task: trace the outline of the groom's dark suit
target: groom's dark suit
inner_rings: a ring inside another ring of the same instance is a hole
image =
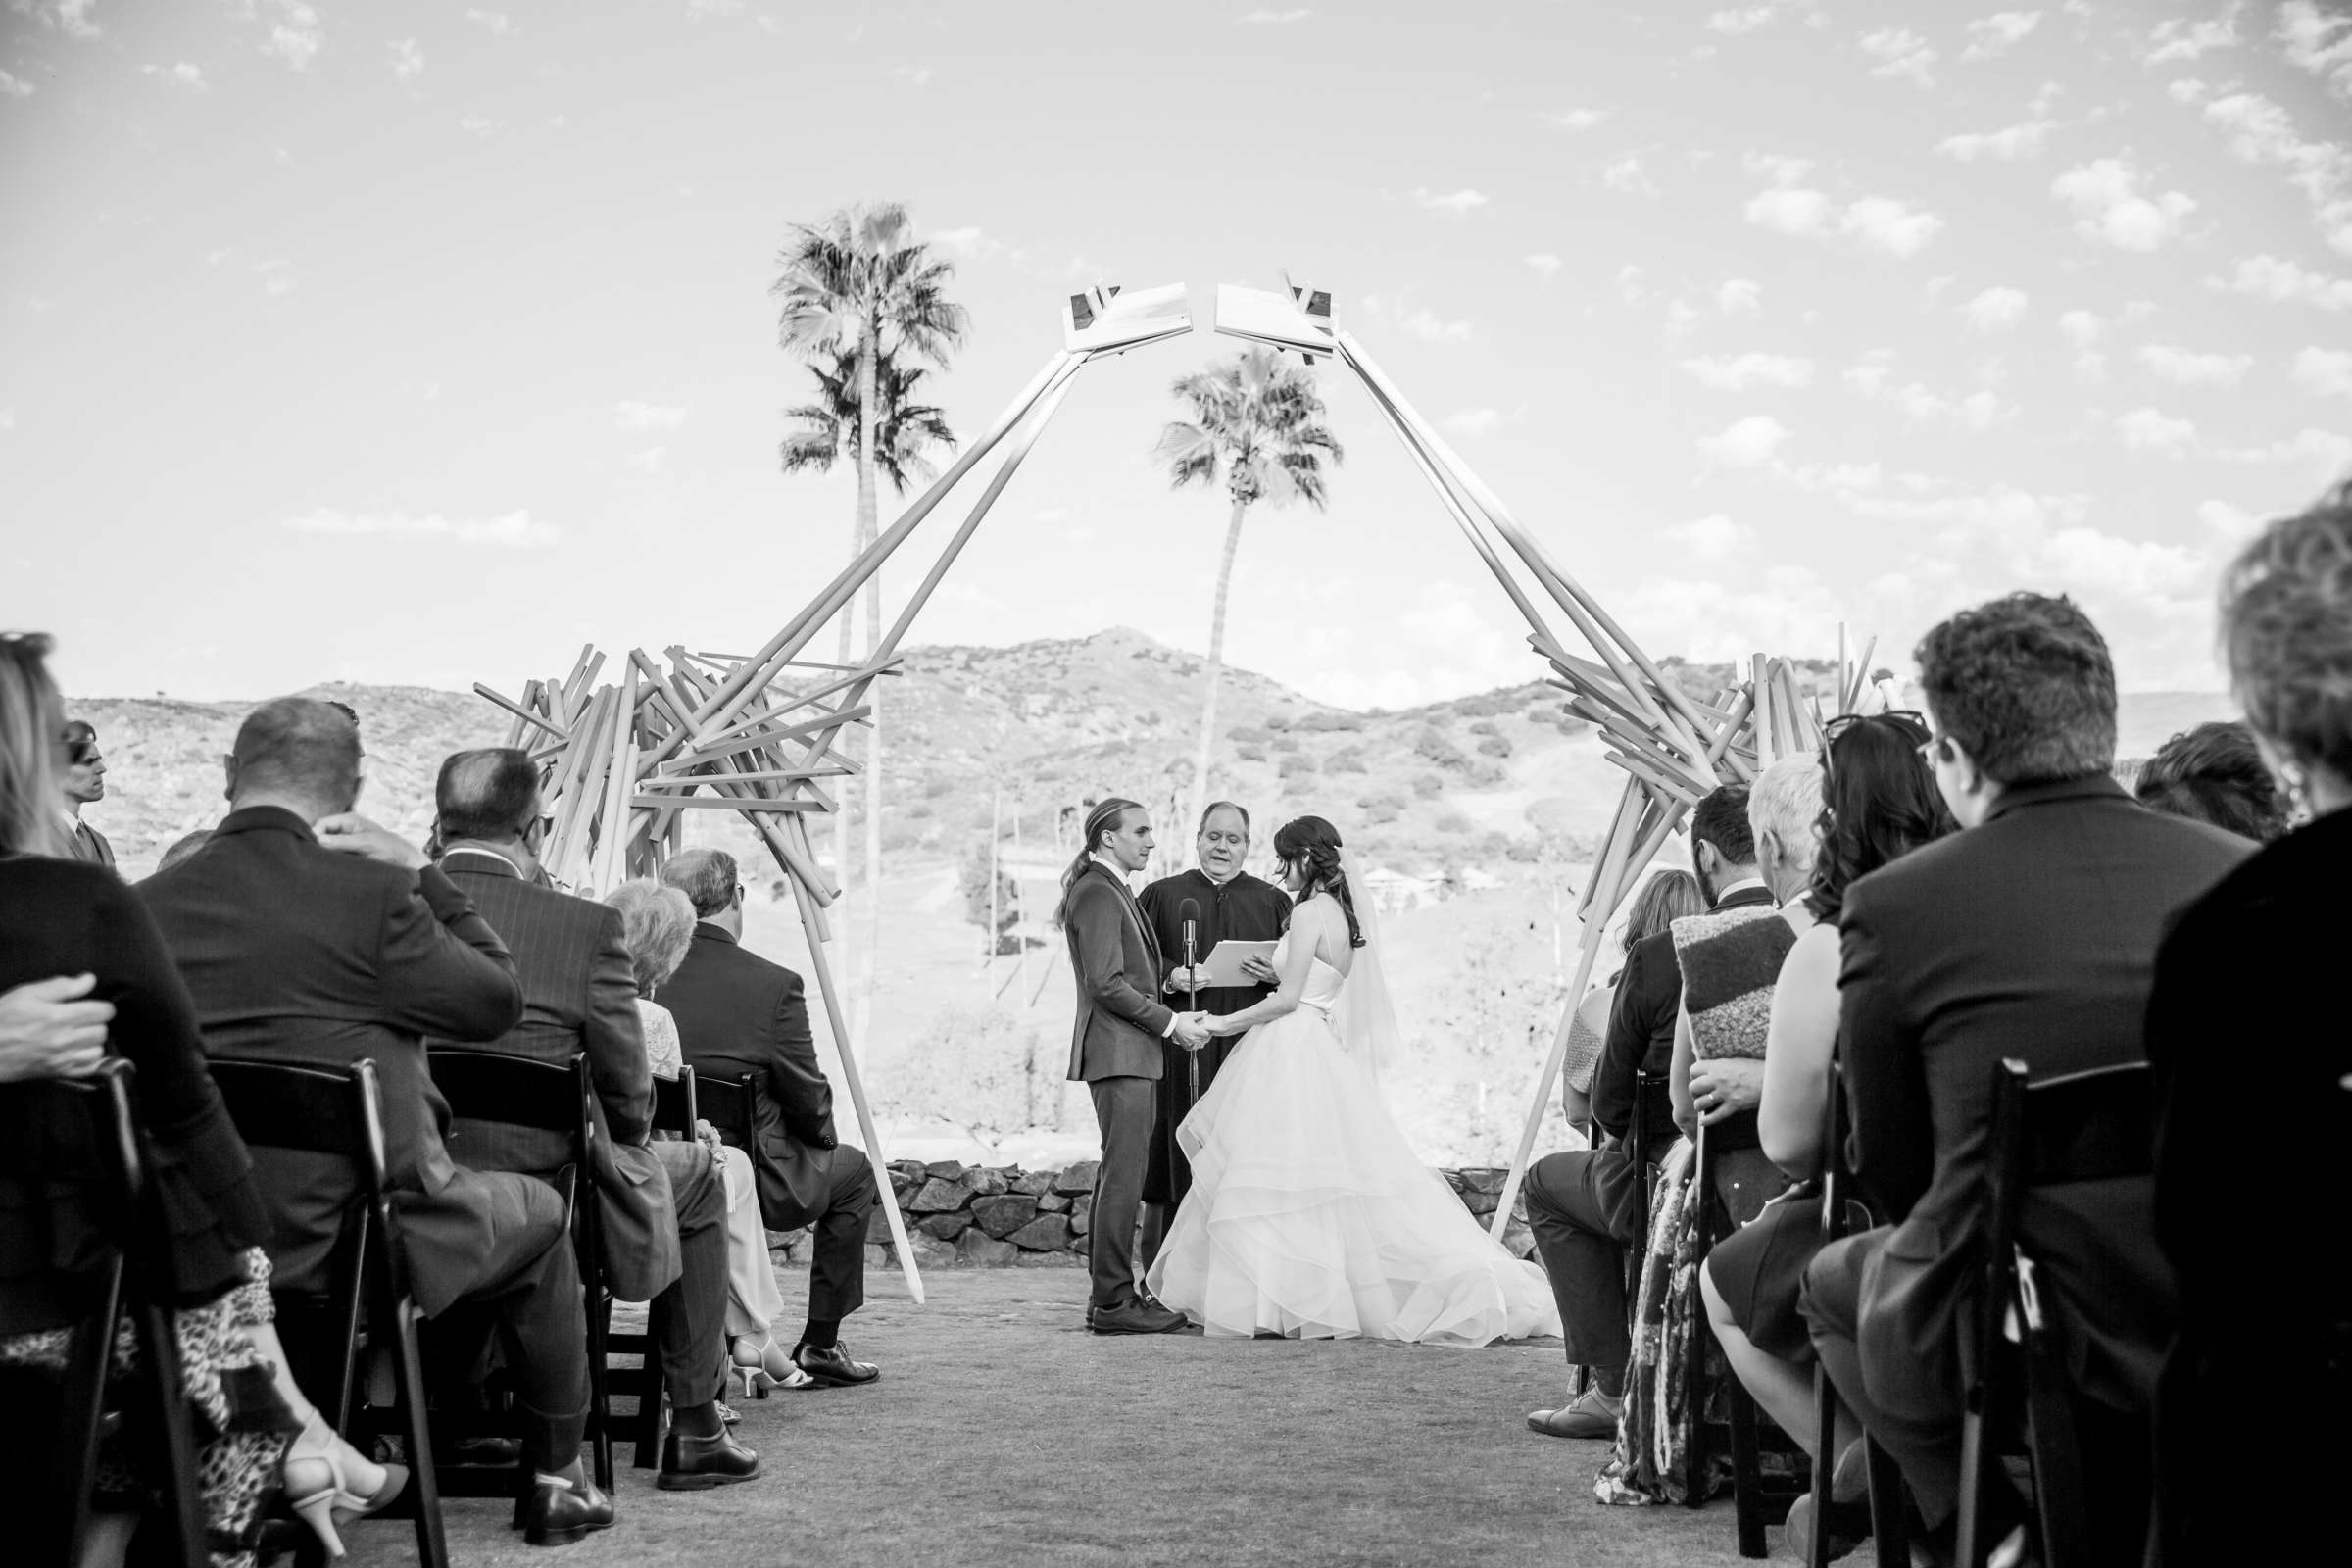
[[[1134,1301],[1134,1236],[1153,1125],[1155,1083],[1164,1075],[1161,1041],[1169,1032],[1174,1014],[1156,999],[1161,971],[1160,951],[1126,882],[1098,860],[1090,860],[1071,885],[1064,904],[1064,927],[1076,982],[1077,1004],[1068,1079],[1090,1084],[1103,1144],[1090,1213],[1089,1245],[1093,1305],[1099,1310],[1118,1309]]]

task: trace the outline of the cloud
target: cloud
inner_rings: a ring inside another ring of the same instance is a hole
[[[255,262],[252,270],[262,278],[266,293],[273,298],[292,291],[298,284],[291,270],[291,264],[281,258]]]
[[[1925,246],[1944,226],[1944,220],[1932,213],[1915,209],[1903,202],[1882,197],[1865,197],[1849,206],[1839,225],[1840,232],[1857,238],[1868,247],[1897,257],[1909,257]]]
[[[911,86],[920,90],[939,74],[935,69],[925,66],[903,66],[894,68],[892,74],[898,79],[907,82]]]
[[[1491,435],[1506,424],[1522,422],[1527,415],[1526,405],[1522,404],[1507,414],[1494,408],[1483,407],[1458,411],[1441,421],[1442,428],[1452,434],[1474,439],[1481,439]]]
[[[2231,151],[2248,164],[2284,170],[2288,182],[2302,192],[2324,236],[2336,250],[2352,256],[2352,145],[2328,140],[2306,140],[2296,132],[2290,117],[2281,107],[2257,93],[2233,92],[2205,105],[2202,118],[2230,132]]]
[[[1997,394],[1985,388],[1956,398],[1939,392],[1919,381],[1910,382],[1890,394],[1890,402],[1914,423],[1949,423],[1976,430],[1987,429],[2005,416],[2016,413],[2014,407],[2002,403]]]
[[[1712,466],[1751,468],[1760,466],[1771,461],[1791,432],[1771,416],[1755,415],[1739,419],[1718,435],[1700,439],[1698,446],[1702,458]]]
[[[481,9],[469,9],[464,13],[466,20],[481,27],[495,37],[504,38],[514,36],[519,30],[518,26],[507,13]]]
[[[2316,395],[2352,398],[2352,352],[2327,350],[2316,347],[2305,347],[2296,354],[2290,369],[2291,378],[2297,386]]]
[[[2057,324],[2070,343],[2079,348],[2086,348],[2098,340],[2104,326],[2097,315],[2084,310],[2077,309],[2065,313],[2057,318]]]
[[[2180,456],[2194,438],[2195,426],[2191,420],[2167,416],[2151,408],[2142,407],[2118,416],[2112,423],[2126,450],[2154,452],[2168,456]]]
[[[415,38],[391,40],[387,45],[391,58],[391,71],[397,80],[405,82],[412,81],[422,74],[425,64],[423,52]]]
[[[32,95],[35,90],[32,84],[8,73],[4,70],[0,70],[0,97],[23,98]]]
[[[2237,260],[2229,278],[2208,278],[2208,285],[2279,303],[2309,304],[2332,312],[2352,310],[2352,279],[2331,277],[2311,270],[2291,261],[2263,254]]]
[[[1760,311],[1761,289],[1754,281],[1743,278],[1727,279],[1716,291],[1715,300],[1719,312],[1725,316],[1753,315]]]
[[[1750,351],[1737,356],[1700,357],[1680,361],[1680,368],[1702,384],[1716,390],[1740,391],[1756,385],[1774,385],[1791,388],[1808,386],[1813,379],[1815,365],[1810,359]]]
[[[1446,345],[1457,345],[1472,341],[1473,329],[1467,320],[1446,320],[1424,306],[1411,305],[1402,295],[1393,296],[1365,296],[1363,304],[1368,318],[1380,327],[1400,331],[1423,342]]]
[[[1860,37],[1860,48],[1879,63],[1870,72],[1871,76],[1909,80],[1922,87],[1933,86],[1932,66],[1938,56],[1925,39],[1907,29],[1890,27],[1875,30]]]
[[[262,15],[269,27],[269,34],[262,46],[262,52],[296,71],[304,71],[323,47],[323,28],[318,13],[303,0],[261,0],[256,10],[248,15]]]
[[[2212,454],[2223,462],[2241,465],[2266,465],[2287,463],[2307,464],[2317,483],[2330,483],[2352,472],[2352,436],[2336,431],[2306,427],[2293,436],[2255,447],[2221,449]]]
[[[13,408],[0,408],[0,433],[6,433],[13,432],[16,427],[16,416]]]
[[[2238,40],[2235,24],[2241,6],[2240,0],[2229,0],[2221,16],[2208,19],[2174,19],[2158,23],[2149,36],[2149,50],[2143,60],[2150,65],[2180,60],[2194,61],[2209,51],[2236,47]]]
[[[561,540],[563,531],[554,524],[533,521],[527,510],[488,518],[450,518],[437,514],[417,517],[399,513],[356,514],[323,508],[283,521],[281,527],[291,531],[344,536],[376,535],[442,538],[464,545],[485,544],[517,549],[545,548]]]
[[[198,92],[206,91],[208,85],[200,68],[190,63],[182,62],[167,68],[151,64],[141,67],[142,74]]]
[[[1795,0],[1765,0],[1765,3],[1715,11],[1706,18],[1705,24],[1709,30],[1728,35],[1740,35],[1756,30],[1768,24],[1783,13],[1793,8]]]
[[[88,16],[95,7],[95,0],[11,0],[10,9],[21,15],[30,16],[65,35],[85,41],[99,38],[103,31]]]
[[[1645,174],[1639,157],[1630,155],[1606,166],[1601,172],[1602,183],[1611,189],[1631,194],[1649,195],[1659,194],[1658,188]]]
[[[1720,514],[1716,514],[1663,529],[1663,536],[1687,557],[1702,561],[1722,561],[1746,549],[1754,543],[1755,536],[1753,528]]]
[[[1874,397],[1881,393],[1890,372],[1894,356],[1891,349],[1880,348],[1868,351],[1854,364],[1841,371],[1841,379],[1864,395]]]
[[[1594,127],[1612,117],[1613,110],[1580,107],[1568,110],[1540,112],[1539,118],[1548,123],[1568,130],[1580,132]]]
[[[1964,163],[1984,159],[2007,162],[2021,161],[2039,156],[2043,150],[2048,132],[2057,127],[2055,120],[2034,119],[1987,132],[1961,133],[1945,137],[1936,144],[1938,153]]]
[[[2029,296],[2022,290],[2005,286],[1994,286],[1983,290],[1961,308],[1972,330],[1983,335],[2011,329],[2025,317],[2029,304]]]
[[[1443,193],[1434,192],[1423,186],[1412,193],[1412,199],[1425,210],[1444,213],[1455,217],[1461,217],[1473,210],[1489,205],[1490,198],[1479,190],[1468,188]]]
[[[635,400],[624,400],[614,406],[613,420],[615,427],[623,431],[638,432],[678,428],[685,423],[691,412],[688,408],[657,405]]]
[[[1779,186],[1760,193],[1747,202],[1743,213],[1750,223],[1792,235],[1813,236],[1827,233],[1833,207],[1830,197],[1820,191],[1794,186]]]
[[[2135,358],[2157,377],[2176,385],[2190,386],[2234,386],[2253,364],[2252,356],[2193,352],[2171,344],[2152,343],[2141,346]]]
[[[2041,18],[2041,12],[2007,11],[1973,20],[1965,24],[1970,42],[1961,57],[1964,62],[1997,57],[2034,31]]]
[[[2053,196],[2069,204],[2078,215],[2077,232],[2127,251],[2151,252],[2179,231],[2181,222],[2198,205],[2179,190],[2152,197],[2141,193],[2141,176],[2127,158],[2105,158],[2075,167],[2058,176],[2050,187]]]
[[[1236,20],[1242,24],[1290,24],[1305,20],[1313,14],[1309,8],[1273,9],[1259,8],[1245,14]]]
[[[1535,253],[1523,257],[1524,264],[1544,277],[1548,278],[1554,276],[1563,265],[1562,258],[1552,253]]]
[[[2352,98],[2352,15],[2337,11],[2331,16],[2311,0],[2283,0],[2273,32],[2288,62],[2320,78],[2338,97]]]
[[[503,121],[492,117],[476,115],[462,119],[459,122],[460,128],[469,134],[486,140],[503,130]]]

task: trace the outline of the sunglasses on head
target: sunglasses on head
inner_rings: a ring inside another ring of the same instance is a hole
[[[100,754],[96,739],[92,736],[87,738],[69,738],[64,742],[70,766],[82,766],[99,760]]]
[[[1833,742],[1851,729],[1863,724],[1887,723],[1906,732],[1906,737],[1916,744],[1926,744],[1932,732],[1925,714],[1917,710],[1902,710],[1865,715],[1849,713],[1838,715],[1827,722],[1823,728],[1825,744]]]

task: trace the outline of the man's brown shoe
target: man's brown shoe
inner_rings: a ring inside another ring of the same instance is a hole
[[[1176,1332],[1188,1327],[1188,1321],[1181,1313],[1138,1299],[1111,1308],[1094,1307],[1090,1313],[1089,1326],[1094,1333],[1103,1335],[1151,1335]]]
[[[1530,1430],[1548,1436],[1567,1439],[1613,1439],[1617,1433],[1624,1407],[1622,1396],[1611,1398],[1592,1387],[1562,1408],[1531,1412],[1527,1419]]]

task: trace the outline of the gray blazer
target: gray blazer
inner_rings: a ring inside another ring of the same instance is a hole
[[[1076,984],[1077,1002],[1068,1079],[1079,1082],[1128,1076],[1158,1080],[1164,1073],[1161,1039],[1173,1014],[1155,999],[1161,970],[1160,951],[1126,883],[1091,859],[1070,889],[1065,902],[1064,926]]]

